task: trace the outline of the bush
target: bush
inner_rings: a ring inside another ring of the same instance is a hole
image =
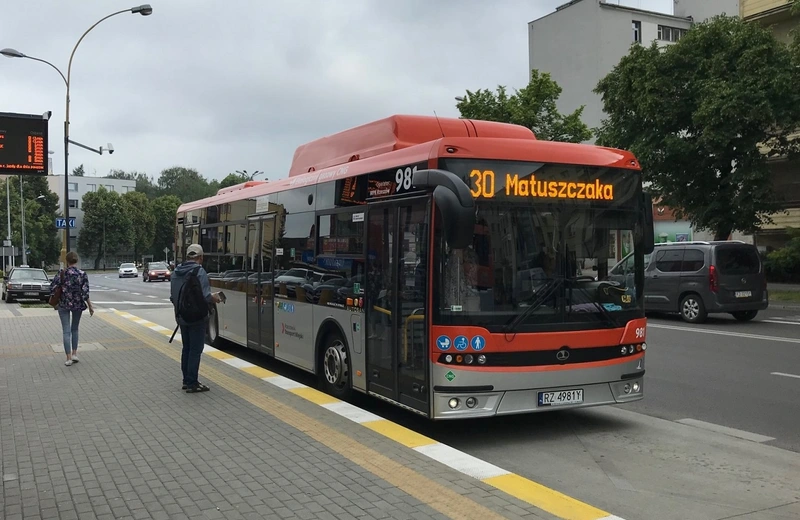
[[[767,276],[770,281],[787,283],[800,282],[800,230],[788,228],[788,232],[791,238],[783,248],[768,253],[765,263],[765,268]]]

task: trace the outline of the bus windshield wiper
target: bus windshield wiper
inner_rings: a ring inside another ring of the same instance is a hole
[[[570,288],[578,291],[589,300],[589,304],[595,306],[598,310],[606,319],[606,323],[615,328],[621,327],[620,324],[610,311],[608,311],[602,303],[597,301],[595,297],[585,288],[581,287],[575,283],[575,278],[569,280],[573,283]]]
[[[537,293],[531,301],[528,307],[508,324],[503,329],[505,333],[513,332],[520,324],[536,310],[565,282],[563,277],[553,278],[544,285],[539,293]]]

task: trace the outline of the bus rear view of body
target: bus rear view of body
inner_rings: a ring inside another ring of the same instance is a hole
[[[366,393],[435,419],[498,415],[629,402],[643,398],[646,327],[643,303],[644,255],[653,250],[652,203],[642,189],[638,161],[628,152],[586,145],[538,141],[525,127],[482,121],[396,116],[309,143],[297,149],[289,178],[272,182],[249,182],[179,207],[176,239],[178,259],[193,241],[203,244],[212,285],[226,291],[227,303],[214,308],[209,325],[209,339],[216,347],[225,338],[318,374],[323,388],[342,399],[353,391]],[[632,277],[609,279],[609,268],[630,253],[634,258]]]

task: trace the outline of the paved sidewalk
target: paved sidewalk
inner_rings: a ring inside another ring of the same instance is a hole
[[[190,395],[180,390],[179,343],[168,344],[163,334],[148,330],[109,311],[82,319],[80,363],[65,367],[58,317],[51,311],[34,315],[0,317],[0,519],[42,519],[293,518],[306,519],[377,518],[478,518],[555,518],[480,481],[472,479],[293,394],[267,384],[224,362],[204,356],[201,376],[212,391]]]

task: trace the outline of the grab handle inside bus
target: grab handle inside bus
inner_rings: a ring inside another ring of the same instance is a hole
[[[643,248],[645,254],[651,254],[654,250],[655,241],[652,194],[646,192],[642,192],[642,209],[644,213],[644,219]]]
[[[417,187],[424,188],[433,188],[433,197],[441,214],[445,239],[450,247],[456,249],[464,249],[473,243],[475,220],[474,201],[468,187],[461,179],[451,172],[437,169],[417,170],[413,175],[412,184]]]

